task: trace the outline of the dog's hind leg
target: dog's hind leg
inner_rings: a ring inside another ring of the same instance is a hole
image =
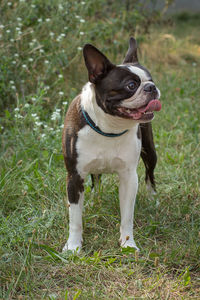
[[[151,123],[144,123],[140,125],[139,129],[140,127],[142,138],[142,145],[141,156],[145,166],[146,170],[146,174],[145,179],[147,186],[148,190],[152,190],[151,191],[154,195],[156,191],[155,182],[154,171],[157,161],[157,156],[154,143],[153,136],[152,126]]]

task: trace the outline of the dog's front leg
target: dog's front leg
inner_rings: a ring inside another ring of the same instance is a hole
[[[67,242],[64,247],[63,250],[64,251],[70,250],[75,251],[80,251],[82,244],[82,214],[84,198],[84,194],[83,179],[77,174],[73,174],[72,176],[68,176],[67,192],[68,196],[69,206],[69,236]]]
[[[121,247],[130,247],[138,249],[135,243],[133,236],[133,224],[134,210],[135,200],[137,192],[138,186],[138,179],[137,175],[136,170],[127,170],[127,171],[119,173],[120,185],[119,189],[120,207],[121,216],[120,237],[120,241]]]

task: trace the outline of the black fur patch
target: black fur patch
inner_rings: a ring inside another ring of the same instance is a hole
[[[145,123],[140,125],[142,136],[142,145],[141,156],[145,166],[146,170],[146,175],[145,180],[146,182],[149,180],[151,184],[155,191],[155,184],[154,171],[157,161],[157,157],[153,139],[153,134],[152,127],[151,123]]]

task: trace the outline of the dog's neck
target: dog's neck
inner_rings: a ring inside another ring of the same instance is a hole
[[[88,114],[93,121],[102,131],[107,132],[118,133],[124,130],[135,128],[137,131],[138,125],[138,123],[131,120],[125,119],[105,113],[99,106],[96,101],[96,97],[94,84],[88,82],[83,88],[81,95],[81,105],[82,107]]]

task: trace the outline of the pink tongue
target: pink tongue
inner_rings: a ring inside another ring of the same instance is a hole
[[[139,108],[138,111],[142,113],[150,111],[152,112],[153,111],[160,111],[161,109],[161,102],[158,100],[151,100],[145,108]]]

